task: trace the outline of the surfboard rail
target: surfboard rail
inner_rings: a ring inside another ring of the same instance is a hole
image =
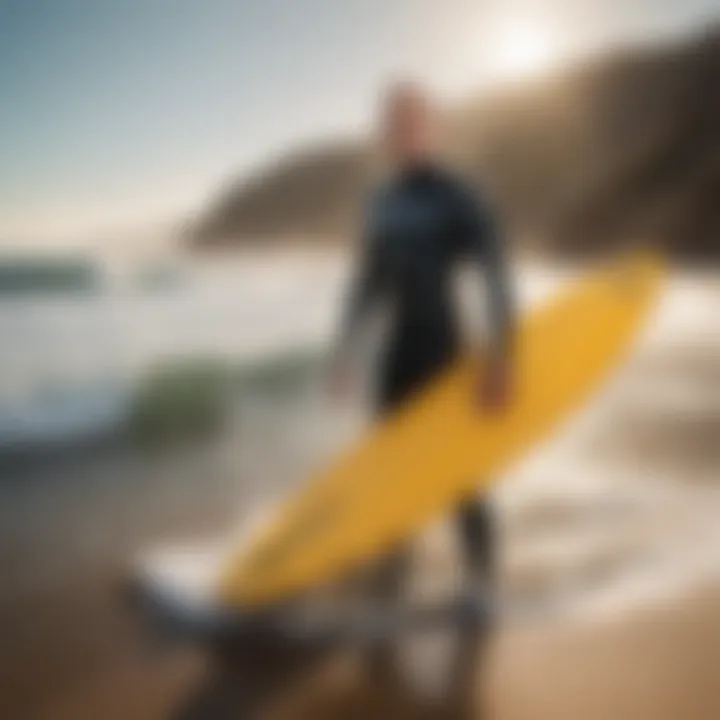
[[[280,505],[274,519],[229,558],[218,585],[218,597],[230,605],[250,607],[280,602],[339,575],[413,534],[468,493],[489,486],[494,476],[545,436],[588,397],[624,355],[659,294],[665,272],[664,258],[644,251],[614,261],[583,276],[522,319],[517,333],[514,371],[514,397],[511,405],[500,413],[481,412],[472,401],[472,390],[477,381],[478,358],[466,356],[393,415],[378,423],[364,437]]]

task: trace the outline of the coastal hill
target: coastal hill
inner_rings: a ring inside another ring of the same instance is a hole
[[[571,254],[599,251],[651,236],[683,259],[720,258],[720,93],[716,92],[720,68],[720,26],[688,40],[660,46],[629,49],[589,61],[561,75],[505,90],[502,94],[470,100],[452,111],[451,152],[468,176],[486,187],[516,241],[538,251]],[[304,240],[338,242],[351,236],[364,190],[371,176],[372,161],[366,145],[358,140],[310,147],[291,154],[249,178],[229,183],[188,230],[189,242],[197,248]]]

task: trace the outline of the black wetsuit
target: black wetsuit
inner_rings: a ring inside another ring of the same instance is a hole
[[[460,340],[452,289],[453,270],[460,259],[467,258],[480,263],[486,278],[492,334],[491,350],[506,353],[512,320],[509,286],[500,239],[492,216],[481,197],[449,172],[438,165],[427,163],[404,171],[375,193],[368,204],[365,221],[366,228],[358,271],[351,293],[344,332],[349,335],[369,302],[379,299],[389,302],[392,318],[389,339],[381,360],[377,404],[380,413],[391,410],[443,368],[459,352]],[[492,563],[492,535],[487,507],[469,499],[460,505],[459,520],[469,563],[486,571]]]

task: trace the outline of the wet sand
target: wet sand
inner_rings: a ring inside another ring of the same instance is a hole
[[[478,704],[496,719],[701,720],[720,717],[720,686],[714,681],[720,655],[720,535],[716,529],[720,502],[720,280],[712,276],[678,278],[639,351],[600,397],[558,437],[508,473],[496,494],[504,540],[504,591],[507,607],[552,605],[553,611],[543,619],[508,610],[484,673],[477,674]],[[153,720],[165,717],[203,668],[203,659],[192,653],[163,653],[145,641],[120,601],[120,583],[130,558],[145,548],[174,538],[202,538],[233,526],[241,515],[277,496],[352,430],[354,419],[340,424],[312,389],[275,401],[247,399],[226,435],[208,444],[148,453],[117,445],[61,456],[2,463],[0,477],[0,717],[22,720]],[[415,696],[394,696],[369,683],[350,666],[322,669],[313,681],[277,700],[276,715],[289,718],[380,717],[445,717],[448,713]],[[421,543],[421,577],[435,589],[452,576],[453,550],[446,528],[438,525]]]

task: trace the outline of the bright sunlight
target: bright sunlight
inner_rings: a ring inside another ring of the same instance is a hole
[[[497,82],[520,80],[543,74],[549,71],[558,63],[560,55],[556,36],[545,26],[539,23],[518,20],[501,23],[494,32],[484,54],[485,72],[489,78]]]

